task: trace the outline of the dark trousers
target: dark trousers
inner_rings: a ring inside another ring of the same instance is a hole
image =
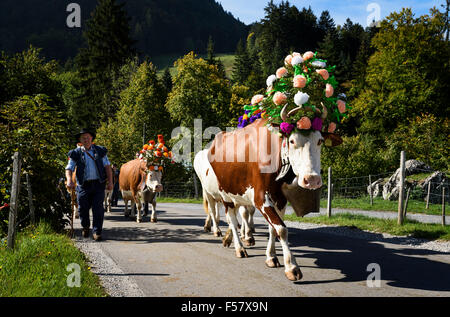
[[[93,181],[89,182],[85,182],[82,186],[77,186],[77,197],[79,208],[79,212],[82,228],[90,228],[90,222],[89,211],[92,207],[93,217],[93,232],[97,234],[101,234],[102,232],[104,216],[104,209],[103,205],[105,193],[105,183],[101,183],[98,181]]]
[[[120,183],[116,182],[113,189],[112,198],[112,204],[113,206],[117,206],[119,197],[119,184]]]

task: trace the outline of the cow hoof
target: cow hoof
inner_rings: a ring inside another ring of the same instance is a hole
[[[273,257],[273,258],[268,259],[265,261],[266,265],[270,268],[274,268],[281,267],[281,265],[277,257]]]
[[[294,269],[285,272],[286,277],[291,281],[296,281],[302,279],[303,276],[301,271],[300,268],[296,267]]]
[[[205,226],[204,228],[204,232],[207,233],[211,232],[211,227],[209,227]]]
[[[155,218],[151,218],[151,223],[157,223],[157,219]]]
[[[228,239],[230,238],[226,236],[222,239],[223,245],[225,247],[230,247],[231,243],[232,243],[232,239]]]
[[[217,237],[222,237],[222,233],[219,229],[219,231],[214,232],[214,236]]]
[[[255,240],[253,237],[245,240],[244,241],[245,245],[248,246],[254,246],[255,244]]]
[[[236,257],[241,258],[248,258],[248,255],[245,249],[241,248],[243,249],[240,249],[236,250]]]

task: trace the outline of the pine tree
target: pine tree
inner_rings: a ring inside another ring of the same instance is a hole
[[[79,89],[83,92],[81,100],[77,100],[78,106],[77,116],[75,119],[79,125],[98,127],[101,121],[112,115],[114,111],[111,107],[110,91],[114,75],[127,60],[135,55],[136,53],[133,47],[134,43],[129,34],[130,33],[129,20],[124,9],[124,4],[116,4],[114,0],[98,0],[98,4],[87,24],[87,28],[83,35],[87,43],[87,47],[81,48],[76,58],[76,62],[78,66],[81,83]]]
[[[172,89],[173,85],[172,77],[170,72],[169,68],[166,68],[164,72],[161,81],[162,79],[162,83],[166,89],[167,93],[170,93]]]

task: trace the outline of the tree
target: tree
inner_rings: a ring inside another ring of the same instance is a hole
[[[76,62],[78,66],[80,78],[80,84],[77,88],[82,92],[82,96],[76,102],[79,108],[74,119],[79,125],[86,126],[98,127],[100,123],[113,113],[115,109],[111,107],[110,91],[114,75],[127,60],[135,55],[134,42],[130,37],[130,28],[128,24],[129,20],[123,8],[124,4],[116,4],[114,0],[98,0],[98,4],[87,24],[86,30],[83,34],[88,47],[81,48],[76,58]]]
[[[166,68],[163,74],[162,79],[161,79],[163,84],[166,89],[167,94],[169,94],[171,92],[173,85],[171,73],[169,68]]]
[[[415,19],[410,9],[405,9],[398,13],[392,13],[381,23],[380,31],[373,37],[372,43],[377,51],[370,57],[365,80],[365,87],[359,96],[353,103],[354,115],[362,119],[360,131],[380,135],[393,132],[399,123],[404,123],[421,113],[428,113],[440,117],[448,117],[449,110],[448,105],[449,94],[447,84],[450,79],[449,63],[450,57],[450,45],[442,38],[442,30],[445,26],[445,17],[436,10],[432,10],[430,14]]]
[[[67,161],[67,155],[69,144],[66,134],[66,124],[62,114],[52,106],[52,100],[47,96],[40,93],[34,96],[24,95],[4,104],[0,109],[0,183],[10,183],[12,176],[12,156],[15,151],[20,151],[22,155],[22,171],[28,173],[32,186],[33,198],[36,218],[48,222],[55,229],[60,230],[65,226],[64,214],[69,214],[70,203],[65,201],[58,188],[58,180],[64,176],[64,168]],[[18,219],[23,219],[29,212],[28,198],[24,195],[20,195],[20,206]],[[4,228],[5,213],[0,213],[0,237]],[[6,192],[0,190],[0,201],[10,200]],[[24,221],[23,226],[27,225]]]
[[[165,88],[157,76],[156,68],[150,63],[144,62],[139,67],[137,71],[133,76],[127,88],[121,92],[119,102],[119,109],[116,117],[112,118],[102,124],[97,132],[97,139],[99,143],[107,147],[109,151],[109,158],[112,163],[120,165],[130,160],[135,158],[135,153],[139,151],[143,145],[143,129],[145,123],[145,133],[147,140],[154,138],[159,134],[169,137],[173,127],[169,115],[164,106],[167,94]]]
[[[174,62],[177,69],[177,74],[173,81],[173,88],[167,99],[166,107],[174,121],[184,126],[189,128],[194,126],[194,119],[201,118],[203,121],[203,126],[217,126],[223,128],[230,119],[229,109],[223,105],[229,105],[230,95],[230,89],[228,81],[224,79],[217,66],[208,64],[205,60],[198,58],[192,52]]]

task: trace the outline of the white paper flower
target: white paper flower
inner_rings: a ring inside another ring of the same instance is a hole
[[[311,63],[312,66],[320,68],[324,68],[326,67],[326,63],[321,61],[315,61]]]
[[[292,59],[291,64],[293,66],[303,63],[303,58],[301,56],[297,55],[298,56],[294,56]]]
[[[309,95],[307,93],[299,92],[294,96],[294,102],[297,106],[301,106],[307,102],[308,102],[309,98]]]
[[[267,87],[273,86],[274,83],[277,79],[276,75],[270,75],[267,79],[266,81]]]

